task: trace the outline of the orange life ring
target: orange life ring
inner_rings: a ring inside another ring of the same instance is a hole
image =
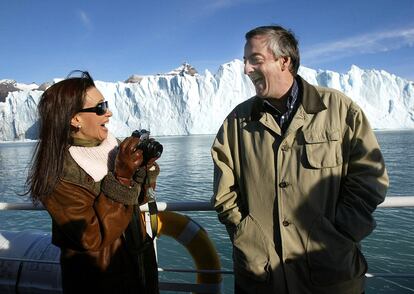
[[[173,212],[167,211],[157,213],[158,223],[157,236],[163,235],[168,236],[173,238],[186,247],[194,260],[197,270],[206,270],[206,272],[201,272],[197,273],[197,284],[210,284],[212,287],[214,283],[221,288],[222,277],[220,272],[209,273],[208,270],[215,270],[219,271],[221,268],[220,260],[214,245],[209,238],[207,232],[202,227],[187,216]]]

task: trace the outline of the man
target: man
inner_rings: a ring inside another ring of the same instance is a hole
[[[252,79],[257,95],[238,105],[224,121],[212,146],[212,155],[215,167],[213,204],[220,220],[226,227],[233,245],[235,293],[276,293],[359,294],[364,292],[364,275],[367,270],[367,264],[361,252],[360,241],[372,232],[376,225],[372,215],[378,204],[384,201],[388,184],[388,177],[377,141],[363,112],[352,100],[336,90],[312,86],[297,75],[300,60],[297,41],[291,32],[279,26],[266,26],[254,29],[247,33],[244,51],[245,73]]]

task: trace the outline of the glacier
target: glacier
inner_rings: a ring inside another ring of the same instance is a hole
[[[188,64],[170,73],[135,77],[133,82],[113,82],[95,81],[97,87],[105,97],[113,114],[108,125],[109,130],[118,137],[128,137],[134,129],[148,128],[153,136],[185,135],[196,134],[215,134],[226,116],[236,105],[254,95],[254,87],[250,80],[243,72],[243,62],[236,59],[220,66],[214,75],[207,70],[201,75],[195,71],[189,72],[185,70]],[[298,73],[311,84],[334,88],[344,93],[356,102],[364,111],[374,129],[387,130],[414,129],[414,83],[382,70],[365,70],[353,65],[347,73],[341,74],[333,71],[312,69],[301,66]],[[6,93],[0,101],[0,141],[36,140],[38,135],[37,104],[44,88],[33,84],[27,85],[8,80],[0,80],[0,85],[6,83],[13,84],[14,90]]]

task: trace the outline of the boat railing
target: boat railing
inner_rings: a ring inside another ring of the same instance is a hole
[[[158,211],[210,211],[214,210],[210,202],[206,201],[190,201],[168,202],[157,201],[157,205]],[[205,287],[209,285],[177,283],[160,282],[160,289],[168,291],[173,289],[174,291],[181,292],[192,292],[215,293],[220,293],[215,286],[210,290]],[[378,206],[378,208],[405,208],[414,207],[414,196],[388,196],[383,203]],[[35,205],[26,202],[16,203],[8,203],[0,202],[0,210],[44,210],[44,208],[41,204]],[[159,272],[192,273],[216,273],[233,275],[233,271],[225,269],[219,270],[182,269],[176,268],[159,268]],[[414,273],[375,273],[371,272],[366,274],[366,278],[414,278]],[[58,261],[46,260],[20,259],[8,257],[0,257],[0,262],[6,260],[18,260],[22,262],[34,262],[41,263],[58,264]],[[148,213],[149,209],[147,204],[140,206],[141,211]]]

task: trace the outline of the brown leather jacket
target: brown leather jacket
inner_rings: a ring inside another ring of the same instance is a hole
[[[62,285],[65,293],[82,293],[89,290],[98,293],[158,293],[157,274],[157,268],[154,251],[151,240],[145,232],[137,201],[142,184],[136,182],[130,189],[118,183],[110,171],[100,182],[96,182],[83,170],[77,164],[68,153],[65,158],[63,174],[53,193],[46,198],[43,203],[52,218],[52,243],[61,248]]]

